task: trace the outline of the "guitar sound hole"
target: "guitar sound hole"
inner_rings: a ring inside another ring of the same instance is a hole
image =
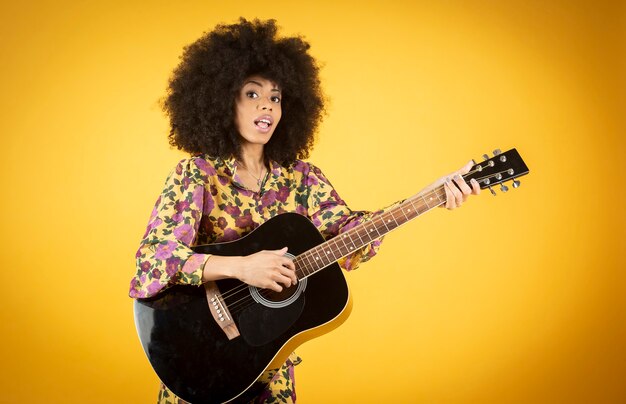
[[[297,291],[297,285],[293,285],[288,288],[283,287],[283,289],[280,293],[272,290],[264,290],[261,292],[264,297],[273,302],[281,302],[285,300],[294,295]]]
[[[305,290],[307,282],[306,278],[296,284],[288,288],[283,288],[282,292],[277,292],[267,289],[260,289],[253,286],[249,286],[250,294],[256,302],[271,308],[279,308],[288,306],[299,298]]]

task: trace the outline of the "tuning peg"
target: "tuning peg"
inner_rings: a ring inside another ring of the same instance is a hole
[[[487,154],[483,154],[483,156],[482,156],[485,161],[488,160],[489,160],[489,156]]]
[[[512,184],[514,188],[518,188],[521,184],[519,180],[514,180]]]
[[[507,186],[503,183],[502,182],[500,188],[502,192],[507,192],[509,190],[508,186]]]
[[[502,153],[500,149],[496,149],[493,151],[493,155],[496,156],[500,155]]]
[[[493,196],[497,196],[496,192],[493,190],[491,186],[488,187],[490,191]]]

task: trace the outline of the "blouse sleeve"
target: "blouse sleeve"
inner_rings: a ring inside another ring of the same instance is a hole
[[[206,192],[204,184],[208,181],[206,174],[201,171],[192,159],[183,159],[167,177],[164,188],[156,203],[149,220],[147,228],[136,255],[136,275],[131,279],[129,295],[134,298],[151,297],[173,284],[201,285],[203,267],[209,255],[195,253],[189,248],[195,241],[203,211],[204,197],[211,197],[210,193]]]
[[[352,211],[340,197],[319,168],[310,164],[310,170],[306,175],[306,181],[308,188],[308,216],[327,240],[351,229],[358,225],[371,219],[396,205],[397,203],[375,212],[361,211]],[[377,253],[382,241],[381,237],[357,251],[339,260],[338,264],[346,270],[354,270],[363,262],[367,261]]]

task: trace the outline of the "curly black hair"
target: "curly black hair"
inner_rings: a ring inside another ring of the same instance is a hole
[[[173,146],[192,154],[204,153],[215,157],[228,158],[232,156],[240,159],[241,147],[240,136],[235,123],[235,102],[245,79],[253,75],[258,75],[279,84],[282,95],[282,119],[264,149],[265,157],[286,165],[297,159],[307,158],[314,142],[316,132],[325,112],[324,104],[325,100],[319,81],[319,65],[308,52],[310,45],[301,37],[278,37],[276,20],[263,21],[240,18],[238,23],[230,25],[220,24],[193,43],[185,47],[180,63],[171,76],[166,97],[162,100],[162,108],[170,120],[169,142]]]

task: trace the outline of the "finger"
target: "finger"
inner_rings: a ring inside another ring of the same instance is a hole
[[[455,186],[453,182],[449,180],[448,185],[451,193],[452,193],[454,200],[454,207],[458,207],[462,204],[463,200],[463,195],[459,189]]]
[[[455,198],[451,189],[451,185],[448,178],[444,183],[444,187],[446,195],[446,203],[445,205],[446,209],[454,209],[456,206]]]
[[[284,256],[288,249],[288,247],[284,247],[278,250],[270,250],[269,252],[277,255]]]
[[[282,257],[280,260],[280,266],[288,268],[294,271],[295,271],[295,263],[290,259],[286,257]]]
[[[268,286],[267,288],[277,292],[281,292],[283,288],[284,287],[280,286],[277,282],[271,282]]]
[[[294,285],[296,284],[298,280],[294,268],[293,270],[285,267],[282,267],[281,272],[284,275],[290,278],[291,280],[291,284]]]
[[[476,180],[472,178],[470,181],[470,182],[472,186],[472,193],[475,195],[479,195],[481,191],[480,185],[477,180]]]
[[[462,193],[463,195],[463,200],[466,200],[467,195],[469,195],[472,193],[472,189],[471,189],[462,176],[458,174],[454,176],[454,181]]]
[[[275,282],[276,282],[286,286],[284,287],[288,287],[292,286],[292,282],[293,282],[291,278],[282,274],[283,273],[277,273],[279,274],[275,274],[273,278]]]

